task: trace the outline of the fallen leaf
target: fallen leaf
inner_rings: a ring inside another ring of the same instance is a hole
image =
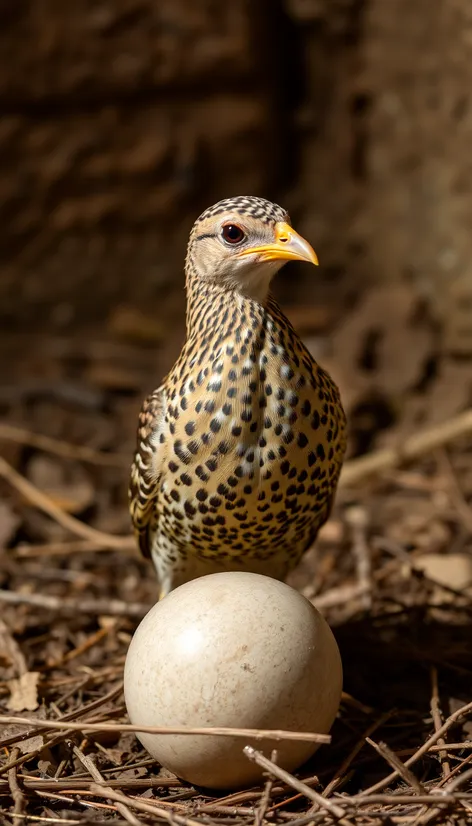
[[[43,736],[38,734],[24,739],[18,739],[16,745],[20,750],[21,754],[25,754],[42,748],[44,744]],[[24,734],[26,729],[16,724],[3,726],[1,731],[3,740],[12,737],[16,737],[21,738]],[[38,725],[39,725],[44,714],[43,710],[39,708],[38,715]]]
[[[39,706],[38,695],[38,684],[40,676],[40,672],[27,671],[18,678],[7,681],[7,686],[11,692],[10,697],[7,703],[7,708],[12,711],[18,712],[23,711],[33,711]]]
[[[427,577],[431,579],[434,583],[438,583],[454,589],[460,592],[471,593],[472,583],[472,555],[464,553],[441,554],[437,553],[426,553],[415,558],[414,563],[416,568],[421,569]],[[438,603],[455,600],[454,594],[437,587],[432,594],[432,601]]]
[[[57,767],[57,764],[52,763],[50,759],[38,759],[38,769],[40,776],[46,777],[54,775],[54,772]]]
[[[35,735],[23,741],[19,741],[17,744],[22,754],[27,754],[31,752],[39,751],[44,745],[44,737],[41,735]]]

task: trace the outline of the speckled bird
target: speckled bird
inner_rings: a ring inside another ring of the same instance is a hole
[[[290,259],[318,264],[314,250],[292,227],[285,209],[259,197],[226,198],[205,211],[196,221],[190,235],[186,259],[187,337],[179,358],[161,386],[145,400],[140,414],[136,453],[131,472],[130,505],[133,525],[142,553],[153,560],[159,580],[161,597],[186,581],[205,574],[225,570],[246,570],[284,579],[311,545],[330,512],[345,451],[346,421],[337,386],[313,358],[270,293],[270,282],[277,271]]]

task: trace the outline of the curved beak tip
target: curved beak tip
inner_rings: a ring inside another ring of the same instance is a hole
[[[295,260],[305,261],[316,266],[319,264],[318,257],[310,244],[288,224],[284,222],[280,222],[276,224],[276,245],[281,254],[280,257]]]

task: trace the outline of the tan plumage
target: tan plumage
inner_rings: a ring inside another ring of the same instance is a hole
[[[142,552],[153,559],[164,595],[184,581],[216,570],[251,570],[283,579],[309,547],[330,512],[345,449],[345,417],[335,384],[313,359],[270,294],[269,287],[273,274],[290,258],[318,263],[311,247],[292,230],[283,208],[259,198],[242,197],[221,201],[201,215],[191,231],[186,262],[187,292],[187,338],[179,359],[160,388],[146,398],[140,415],[137,450],[131,473],[130,508],[134,527]]]

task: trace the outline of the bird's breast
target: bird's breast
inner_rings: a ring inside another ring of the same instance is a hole
[[[333,386],[325,373],[313,373],[314,363],[306,352],[299,355],[268,335],[262,346],[239,346],[231,340],[225,342],[216,356],[208,364],[189,361],[180,371],[167,407],[167,467],[162,477],[164,489],[179,489],[179,498],[205,497],[205,493],[237,499],[237,493],[243,490],[246,504],[249,499],[259,500],[264,492],[272,491],[279,502],[288,489],[293,490],[295,479],[301,479],[295,487],[301,497],[311,485],[305,485],[306,478],[326,475],[333,460],[339,431]]]

